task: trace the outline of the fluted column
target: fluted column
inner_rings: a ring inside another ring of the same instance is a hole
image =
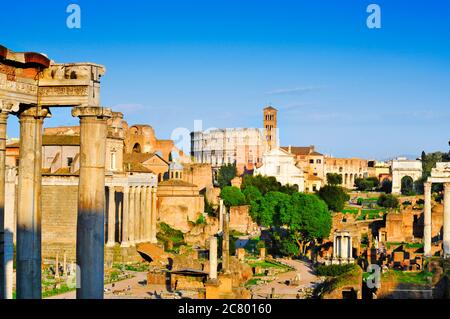
[[[128,226],[129,234],[128,232],[129,238],[129,243],[132,245],[136,244],[135,243],[135,225],[134,227],[135,221],[135,187],[130,187],[129,202],[129,221]]]
[[[5,240],[5,181],[6,173],[5,175],[6,143],[6,136],[8,111],[1,111],[2,103],[0,100],[0,299],[6,299],[7,294],[6,289],[6,267]]]
[[[141,188],[139,185],[135,190],[135,217],[134,222],[135,229],[134,227],[135,235],[135,242],[137,243],[141,242],[140,225],[141,227],[141,209],[140,205],[141,195]]]
[[[103,299],[104,285],[104,242],[105,188],[105,163],[107,128],[106,121],[112,114],[110,109],[99,107],[75,107],[72,112],[73,116],[80,118],[80,166],[78,200],[77,232],[76,255],[79,271],[77,271],[77,281],[80,285],[76,293],[77,299]]]
[[[151,213],[151,235],[150,242],[153,243],[157,243],[157,213],[158,215],[157,208],[157,191],[155,187],[151,187],[151,206],[152,204]]]
[[[122,236],[121,247],[129,247],[130,243],[129,242],[129,188],[127,185],[123,187],[123,193],[122,224],[121,228],[122,230]]]
[[[19,110],[20,134],[20,156],[18,190],[17,234],[16,277],[16,290],[18,299],[41,299],[41,201],[42,129],[43,119],[48,115],[48,109],[44,109],[39,107],[30,107]]]
[[[17,112],[19,109],[19,102],[0,100],[0,299],[11,299],[10,275],[10,264],[12,264],[12,250],[13,244],[12,240],[13,236],[6,224],[5,203],[5,187],[6,177],[5,166],[6,154],[7,122],[8,116],[11,111]]]
[[[431,204],[432,182],[425,182],[424,185],[424,230],[423,234],[424,246],[424,253],[425,257],[430,257],[432,254],[431,248],[432,240],[432,227]]]
[[[111,247],[115,246],[115,214],[116,210],[115,203],[115,191],[114,186],[109,186],[108,189],[108,237],[107,241],[106,246]]]
[[[140,206],[140,225],[139,230],[140,228],[140,239],[141,243],[146,241],[145,224],[147,211],[146,208],[146,201],[147,203],[146,196],[146,187],[141,186],[143,187],[140,187],[141,191]]]
[[[443,241],[444,257],[447,258],[450,256],[450,182],[446,182],[445,184],[444,182],[444,206],[443,227]]]
[[[150,242],[151,240],[151,208],[152,210],[151,203],[151,195],[152,197],[151,191],[151,187],[146,187],[145,190],[146,197],[145,204],[145,215],[144,222],[145,238],[144,238],[146,242]]]

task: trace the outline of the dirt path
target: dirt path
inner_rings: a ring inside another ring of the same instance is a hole
[[[303,261],[299,260],[280,259],[280,261],[296,269],[291,271],[284,273],[278,275],[276,280],[269,283],[258,286],[252,289],[254,299],[264,299],[271,294],[273,287],[275,290],[275,295],[282,299],[295,299],[300,288],[312,288],[319,278],[314,274],[313,270],[309,264]],[[289,286],[285,284],[285,281],[294,279],[298,273],[300,276],[300,280],[298,285]]]
[[[142,299],[151,298],[151,295],[155,292],[159,294],[166,291],[165,286],[157,285],[151,286],[143,285],[146,279],[147,273],[145,272],[133,272],[134,277],[129,279],[123,280],[115,283],[113,288],[111,284],[104,285],[107,290],[104,295],[104,299]],[[46,299],[76,299],[76,294],[75,290],[70,292],[54,296]]]

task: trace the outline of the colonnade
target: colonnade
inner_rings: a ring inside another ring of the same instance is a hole
[[[340,263],[345,263],[352,262],[353,260],[352,236],[347,232],[334,232],[333,249],[333,263],[339,262]]]
[[[157,221],[157,205],[156,188],[148,185],[143,185],[133,186],[125,185],[121,187],[123,189],[122,212],[121,221],[117,221],[116,217],[117,203],[115,194],[116,194],[115,186],[108,186],[108,199],[107,238],[106,247],[112,247],[119,241],[122,247],[129,247],[139,243],[146,242],[157,243],[156,235],[157,231],[156,225]],[[116,238],[116,225],[119,224],[119,230],[120,238]]]

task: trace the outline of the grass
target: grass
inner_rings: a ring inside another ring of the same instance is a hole
[[[284,269],[290,269],[289,267],[279,263],[270,261],[257,261],[255,262],[249,262],[249,265],[252,267],[271,268]]]
[[[434,275],[430,272],[424,272],[426,271],[418,272],[411,272],[395,270],[392,270],[382,275],[382,280],[393,279],[397,282],[399,283],[416,284],[421,285],[425,285],[429,283],[429,278],[433,276]]]
[[[406,249],[407,248],[415,248],[420,249],[418,248],[423,248],[423,243],[415,243],[397,242],[388,242],[387,241],[386,246],[389,250],[391,247],[392,246],[399,246],[404,245]]]

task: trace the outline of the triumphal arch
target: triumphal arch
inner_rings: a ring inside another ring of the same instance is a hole
[[[16,294],[19,299],[30,298],[37,299],[41,298],[41,173],[42,131],[43,121],[50,116],[52,107],[70,107],[72,115],[80,118],[80,162],[76,252],[79,269],[79,287],[77,291],[77,298],[103,298],[104,264],[104,216],[105,194],[105,150],[107,130],[106,121],[111,115],[111,110],[100,105],[100,79],[106,69],[101,65],[90,63],[73,63],[61,64],[53,62],[44,55],[30,52],[19,53],[0,46],[0,237],[0,297],[4,295],[5,280],[4,251],[5,163],[6,129],[8,116],[16,116],[20,124],[20,156],[18,180],[17,235],[16,260]]]
[[[450,256],[450,162],[439,162],[432,170],[431,175],[424,184],[424,240],[424,256],[431,256],[432,252],[432,218],[431,214],[432,210],[432,184],[440,183],[444,185],[444,196],[443,200],[444,204],[442,244],[443,252],[443,256],[446,258]]]

